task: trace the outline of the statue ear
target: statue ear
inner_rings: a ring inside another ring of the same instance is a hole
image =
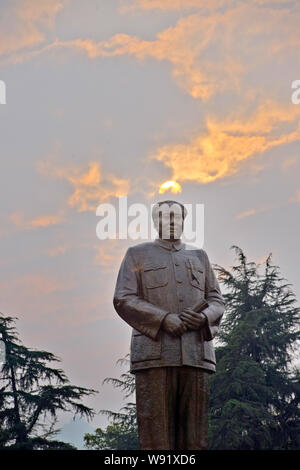
[[[153,218],[153,223],[155,228],[158,229],[159,225],[159,219],[158,215],[155,215]]]

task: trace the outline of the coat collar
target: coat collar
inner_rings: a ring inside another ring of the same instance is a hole
[[[157,244],[166,249],[170,250],[174,249],[177,251],[181,250],[182,249],[184,245],[180,239],[175,242],[173,242],[170,240],[169,240],[157,238],[153,241]]]

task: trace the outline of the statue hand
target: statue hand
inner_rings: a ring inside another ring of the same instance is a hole
[[[206,316],[202,313],[200,312],[198,313],[189,308],[185,308],[179,315],[185,324],[189,329],[197,330],[201,328],[206,324],[207,320]]]
[[[187,326],[186,325],[178,316],[179,315],[172,314],[168,314],[164,319],[163,323],[162,324],[162,328],[167,332],[174,336],[180,336],[187,330]]]

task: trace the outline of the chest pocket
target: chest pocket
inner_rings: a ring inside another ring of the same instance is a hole
[[[197,257],[191,257],[186,260],[186,265],[190,282],[192,286],[204,291],[205,287],[205,275],[203,266],[200,261]]]
[[[143,277],[145,286],[149,289],[151,289],[164,286],[168,284],[168,267],[167,265],[150,263],[144,266],[143,273]]]

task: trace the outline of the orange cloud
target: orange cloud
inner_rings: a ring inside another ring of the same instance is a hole
[[[174,181],[167,181],[163,183],[162,183],[159,188],[159,194],[163,194],[165,192],[169,190],[173,193],[178,193],[182,191],[181,185],[178,182]]]
[[[54,24],[54,20],[57,14],[66,4],[66,0],[19,0],[16,2],[8,2],[1,12],[0,27],[0,55],[9,54],[20,50],[26,48],[32,47],[44,42],[46,38],[45,34],[42,30],[47,30],[52,28]]]
[[[59,216],[43,216],[39,217],[30,221],[30,225],[32,228],[45,227],[52,225],[55,225],[61,222],[62,220],[63,219]]]
[[[187,180],[207,183],[235,174],[239,169],[242,162],[251,158],[258,153],[263,153],[270,148],[292,142],[300,139],[300,127],[299,123],[300,109],[292,105],[286,108],[281,108],[268,102],[260,106],[251,116],[232,119],[220,120],[208,118],[206,124],[206,132],[194,137],[186,144],[171,144],[160,147],[150,158],[160,161],[172,170],[172,180],[183,181]],[[293,128],[287,132],[287,125]]]
[[[128,179],[122,179],[110,174],[102,174],[99,163],[95,162],[89,162],[87,171],[77,168],[57,168],[46,162],[40,162],[38,168],[41,173],[67,180],[73,188],[73,192],[68,200],[68,204],[72,207],[76,207],[79,212],[84,211],[94,211],[100,203],[106,201],[111,197],[120,197],[129,193],[130,183]]]
[[[60,255],[64,255],[66,253],[67,249],[65,246],[59,245],[55,247],[48,250],[47,253],[50,257],[55,257]]]
[[[299,161],[299,157],[297,156],[293,156],[295,157],[291,157],[283,161],[282,165],[282,169],[285,170],[289,170],[291,167],[293,171],[293,169],[294,165],[295,167]]]
[[[294,203],[300,203],[300,189],[298,190],[297,190],[294,196],[289,199],[289,202]]]
[[[155,9],[160,10],[171,10],[182,9],[182,10],[194,8],[200,9],[203,8],[207,9],[207,8],[211,9],[219,7],[225,4],[226,0],[210,0],[208,3],[207,0],[133,0],[127,5],[123,5],[119,8],[121,12],[125,12],[136,9],[147,10],[151,10]],[[233,1],[227,1],[227,4],[231,4]]]
[[[219,90],[224,89],[224,81],[219,80],[215,72],[216,67],[223,77],[227,74],[231,77],[236,73],[240,73],[243,68],[231,61],[227,66],[218,63],[206,65],[205,62],[197,63],[202,50],[204,52],[213,34],[217,24],[216,18],[203,20],[199,15],[194,15],[180,20],[175,27],[171,27],[157,35],[157,41],[148,41],[123,33],[112,36],[110,40],[97,42],[89,39],[78,39],[70,41],[56,41],[42,50],[42,52],[56,48],[74,48],[87,54],[89,58],[94,59],[101,57],[107,57],[123,55],[133,55],[139,60],[143,60],[148,57],[152,57],[158,60],[168,60],[173,66],[172,74],[177,84],[193,97],[206,100]]]
[[[60,325],[59,317],[69,316],[69,320],[77,306],[74,298],[74,305],[70,308],[73,301],[73,294],[75,285],[74,281],[67,279],[62,280],[44,273],[38,273],[36,274],[30,274],[17,278],[0,281],[1,299],[1,308],[2,312],[9,313],[17,317],[25,322],[32,322],[36,323],[46,321],[48,324],[44,326],[49,333],[55,324],[56,331]],[[72,290],[72,296],[68,295]],[[84,310],[81,309],[81,317]]]
[[[38,217],[30,220],[26,220],[24,214],[21,212],[15,212],[9,215],[10,220],[16,227],[21,228],[25,230],[33,230],[37,228],[50,226],[59,224],[63,221],[63,217],[60,215],[47,215]]]
[[[55,48],[71,48],[84,52],[92,59],[125,55],[132,55],[141,61],[149,57],[170,62],[172,69],[172,75],[179,88],[194,98],[206,101],[216,94],[229,90],[243,94],[243,81],[249,72],[255,71],[259,67],[263,67],[270,61],[280,63],[288,56],[293,55],[294,61],[299,55],[300,38],[299,31],[300,12],[284,1],[278,2],[287,8],[271,8],[268,2],[257,0],[256,2],[224,3],[228,7],[224,11],[218,8],[223,2],[214,1],[215,11],[204,15],[202,10],[178,19],[176,24],[158,33],[154,40],[146,40],[129,34],[117,33],[107,40],[99,41],[82,38],[66,41],[57,40],[32,54],[42,53]],[[153,6],[163,9],[171,7],[171,2],[151,2],[142,1],[137,4],[146,8]],[[183,6],[183,1],[176,1],[175,7]],[[187,5],[197,4],[203,6],[205,2],[191,2]]]
[[[209,2],[206,0],[130,0],[129,3],[121,6],[120,9],[121,12],[125,12],[136,9],[147,10],[176,10],[195,9],[209,9],[211,10],[219,8],[223,6],[227,8],[231,7],[232,5],[236,3],[234,0],[210,0]],[[291,3],[290,0],[272,0],[272,2],[269,0],[251,0],[252,3],[263,6],[263,5],[272,4],[282,5]],[[244,4],[246,1],[244,0]]]
[[[99,244],[94,246],[95,250],[96,250],[95,263],[103,268],[105,272],[115,272],[118,268],[121,261],[122,255],[124,248],[118,239],[114,240],[108,239],[104,241],[99,241]]]
[[[250,209],[248,210],[243,212],[239,214],[238,214],[236,218],[238,219],[242,219],[256,214],[256,213],[260,212],[259,210],[255,209]]]
[[[47,295],[51,294],[55,292],[68,290],[72,288],[72,285],[69,283],[62,284],[60,281],[54,278],[47,276],[43,274],[37,275],[27,275],[21,278],[8,280],[9,281],[1,281],[0,286],[2,292],[7,291],[14,292],[18,292],[18,296],[23,298],[34,297],[38,297],[43,295]]]
[[[243,84],[248,72],[252,72],[272,61],[272,63],[280,63],[288,57],[299,58],[300,42],[299,32],[300,12],[291,3],[284,0],[276,0],[271,3],[266,0],[245,1],[241,2],[217,0],[206,2],[202,0],[136,0],[135,2],[121,8],[138,8],[146,10],[154,8],[162,10],[173,8],[190,8],[194,10],[192,14],[179,18],[176,24],[158,33],[154,40],[147,40],[125,33],[119,33],[112,36],[107,40],[99,41],[87,38],[78,38],[67,41],[56,40],[47,44],[43,48],[20,53],[8,59],[17,62],[57,48],[72,49],[84,52],[92,59],[125,55],[131,55],[142,61],[149,57],[161,61],[168,61],[172,66],[171,72],[174,80],[183,91],[194,98],[206,101],[216,94],[229,90],[243,94]],[[63,5],[62,1],[54,0],[51,4],[49,0],[45,4],[45,18],[53,18]],[[42,17],[40,9],[38,14],[31,17],[34,26],[38,17]],[[283,8],[272,8],[272,4],[280,4]],[[31,15],[26,13],[27,23]],[[208,10],[204,15],[203,8]],[[43,34],[40,41],[44,38]]]

